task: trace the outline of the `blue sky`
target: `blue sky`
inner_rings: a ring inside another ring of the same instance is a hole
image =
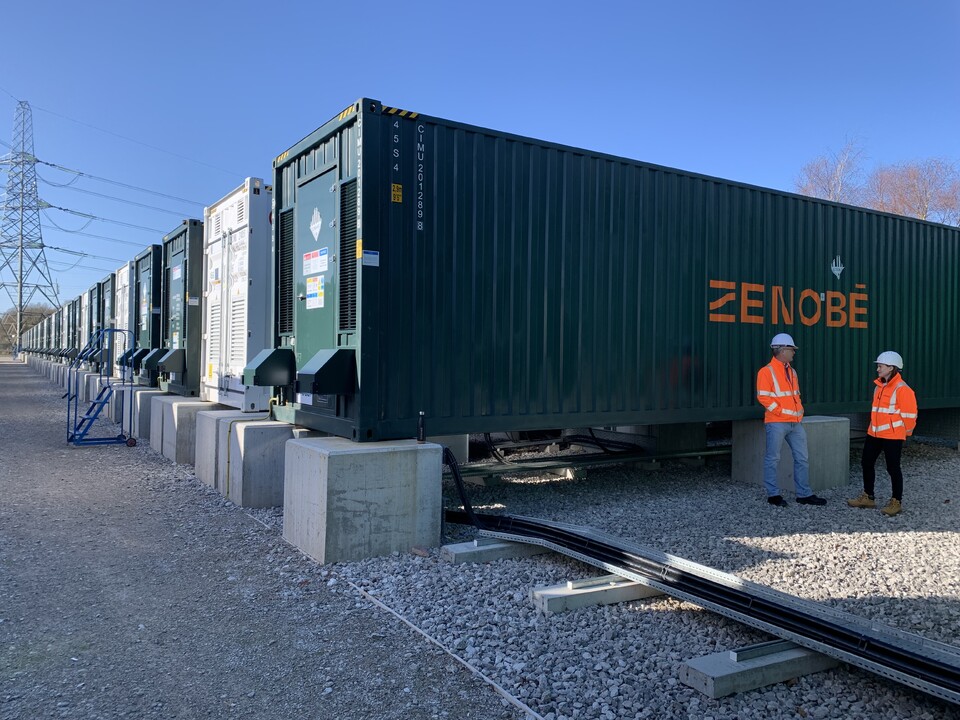
[[[154,230],[146,231],[97,220],[83,231],[124,241],[111,243],[54,229],[80,229],[85,220],[54,210],[43,216],[45,244],[92,254],[67,271],[79,258],[48,250],[62,300],[70,300],[188,217],[202,217],[203,205],[215,202],[250,175],[270,180],[271,159],[360,97],[440,117],[758,185],[791,190],[801,165],[855,136],[867,150],[870,165],[937,156],[960,160],[960,7],[956,0],[807,0],[803,2],[675,0],[668,2],[440,2],[436,1],[333,3],[281,0],[271,3],[168,0],[153,4],[114,0],[79,3],[37,0],[5,4],[0,84],[0,141],[10,144],[17,97],[32,105],[37,157],[88,174],[194,201],[188,204],[87,179],[61,189],[72,176],[41,166],[40,196],[50,204]],[[82,189],[161,208],[162,212],[91,195]],[[3,292],[0,309],[11,305]]]

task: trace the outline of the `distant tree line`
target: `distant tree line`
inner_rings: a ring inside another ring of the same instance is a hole
[[[944,158],[931,158],[890,165],[878,165],[869,171],[864,166],[866,158],[864,149],[856,140],[848,140],[839,152],[828,152],[803,166],[796,181],[796,192],[805,195],[950,225],[960,225],[960,164]]]
[[[6,356],[11,354],[13,348],[17,341],[16,335],[17,323],[17,312],[15,307],[0,312],[0,355]],[[46,304],[32,304],[24,307],[22,318],[22,329],[24,333],[49,315],[55,309]]]

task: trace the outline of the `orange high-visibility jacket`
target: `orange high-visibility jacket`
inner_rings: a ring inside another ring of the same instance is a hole
[[[915,393],[902,379],[899,373],[895,373],[886,384],[878,378],[874,380],[876,387],[874,393],[868,434],[883,439],[904,440],[912,434],[917,422],[918,412]]]
[[[769,364],[760,369],[757,376],[757,400],[765,409],[764,422],[801,422],[803,415],[803,408],[800,397],[799,385],[795,369],[791,367],[789,381],[786,372],[786,364],[774,358]]]

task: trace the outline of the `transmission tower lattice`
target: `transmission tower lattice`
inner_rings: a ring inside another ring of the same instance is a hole
[[[18,348],[25,323],[24,313],[39,293],[54,308],[59,306],[58,293],[47,266],[41,232],[40,215],[41,204],[38,196],[32,113],[29,102],[18,101],[15,117],[12,148],[10,153],[0,159],[0,163],[7,166],[7,184],[2,207],[2,222],[0,226],[0,282],[17,312],[4,314],[2,332],[11,339],[13,348]]]

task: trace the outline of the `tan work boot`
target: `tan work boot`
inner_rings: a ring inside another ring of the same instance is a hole
[[[856,499],[847,499],[847,504],[852,507],[859,508],[875,508],[876,504],[875,500],[865,492],[862,492]]]
[[[902,512],[901,502],[895,498],[891,498],[887,505],[881,509],[881,512],[888,516],[893,516],[898,514]]]

